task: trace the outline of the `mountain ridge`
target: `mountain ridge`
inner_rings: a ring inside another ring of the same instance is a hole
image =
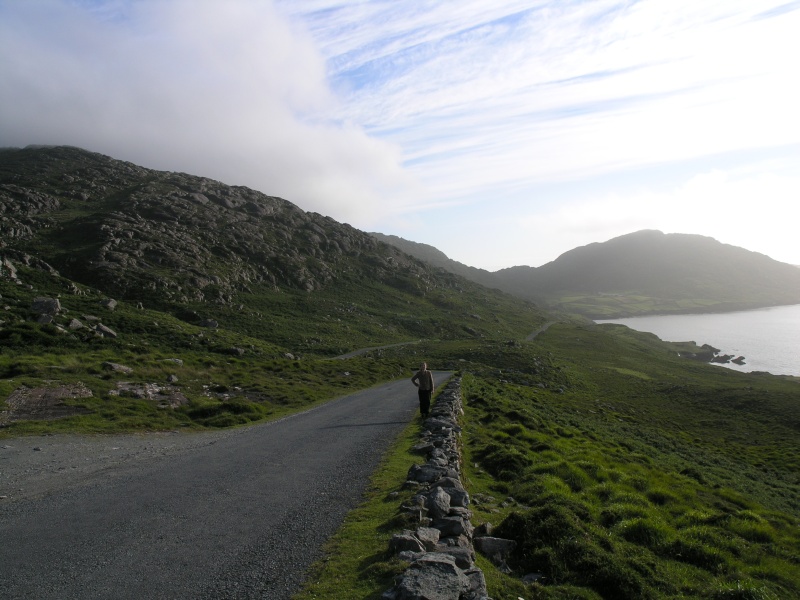
[[[539,267],[517,266],[490,272],[468,267],[413,243],[387,236],[382,239],[423,260],[433,258],[438,266],[492,287],[541,303],[551,308],[580,314],[592,318],[616,317],[658,313],[721,312],[751,308],[800,303],[800,269],[762,254],[719,242],[711,237],[692,234],[668,234],[655,230],[641,230],[603,242],[596,242],[569,250],[554,260]]]

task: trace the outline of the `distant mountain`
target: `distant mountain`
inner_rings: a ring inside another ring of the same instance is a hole
[[[665,234],[659,231],[644,230],[615,238],[603,243],[594,243],[568,251],[555,260],[540,267],[518,266],[491,273],[460,265],[429,250],[421,252],[418,245],[405,244],[406,251],[424,260],[435,257],[438,265],[487,285],[532,300],[544,303],[550,307],[595,318],[614,317],[659,313],[720,312],[766,306],[800,303],[800,271],[795,266],[773,260],[765,255],[722,243],[705,236],[685,234]],[[394,239],[387,238],[388,243],[396,243]]]
[[[438,249],[430,245],[415,242],[396,236],[373,232],[371,235],[380,241],[391,245],[410,255],[430,264],[459,275],[488,287],[497,287],[498,283],[494,274],[489,271],[469,266],[451,259]]]

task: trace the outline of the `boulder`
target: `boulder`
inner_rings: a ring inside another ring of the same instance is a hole
[[[4,257],[0,262],[0,276],[6,276],[12,280],[17,280],[17,270],[9,260]]]
[[[415,531],[415,536],[424,546],[426,550],[431,551],[435,549],[440,539],[440,531],[437,529],[429,527],[420,527]]]
[[[395,598],[399,600],[458,600],[464,592],[470,589],[471,585],[470,580],[456,564],[455,560],[451,555],[433,553],[427,554],[410,565],[402,577],[397,587]]]
[[[442,518],[448,515],[450,511],[450,495],[442,488],[435,488],[428,497],[428,501],[427,503],[429,512],[432,518],[437,519]]]
[[[106,361],[102,363],[102,368],[109,371],[116,372],[126,374],[133,374],[133,369],[129,367],[120,364]]]
[[[111,329],[104,325],[98,323],[94,328],[95,332],[104,337],[117,338],[117,333]]]
[[[468,569],[475,565],[475,556],[474,551],[470,548],[459,546],[450,546],[446,544],[438,544],[436,550],[437,553],[444,554],[453,557],[457,566],[462,569]]]
[[[61,310],[60,302],[57,298],[37,297],[33,301],[31,307],[31,311],[38,315],[45,315],[56,316]]]
[[[472,567],[464,572],[469,582],[469,588],[463,592],[460,600],[490,600],[488,595],[485,577],[480,568]]]
[[[446,469],[442,467],[436,467],[428,464],[420,465],[415,464],[410,468],[406,479],[423,483],[430,483],[436,481],[445,475]]]
[[[440,530],[442,537],[456,537],[462,535],[469,537],[472,535],[473,528],[469,521],[459,516],[446,516],[433,521],[431,525]]]
[[[425,551],[424,544],[410,532],[404,531],[403,533],[393,535],[389,544],[389,549],[392,554],[398,554],[401,552],[408,551],[416,553]]]
[[[517,545],[516,541],[506,539],[487,536],[474,538],[474,545],[477,550],[496,564],[504,563],[505,561]]]
[[[102,300],[101,300],[100,304],[107,309],[112,311],[116,308],[117,304],[118,304],[116,300],[110,298],[106,298]]]

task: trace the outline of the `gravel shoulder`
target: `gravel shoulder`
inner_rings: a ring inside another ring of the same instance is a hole
[[[129,467],[141,461],[147,461],[155,458],[172,456],[215,443],[219,440],[241,434],[241,430],[227,430],[215,432],[183,432],[179,431],[105,435],[75,435],[63,434],[19,437],[0,441],[0,498],[5,503],[55,492],[78,484],[108,471]]]

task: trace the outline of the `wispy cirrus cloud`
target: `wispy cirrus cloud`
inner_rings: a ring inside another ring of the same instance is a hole
[[[405,162],[440,194],[463,195],[467,185],[494,187],[507,183],[583,177],[595,173],[746,148],[796,143],[800,138],[795,120],[787,122],[798,93],[786,76],[793,50],[800,51],[800,42],[783,49],[776,45],[795,39],[789,32],[800,23],[791,16],[778,29],[760,26],[756,18],[767,5],[747,2],[616,2],[601,0],[590,2],[511,2],[490,5],[478,1],[457,3],[329,2],[312,4],[280,3],[280,8],[303,20],[327,57],[330,77],[344,97],[342,119],[360,122],[370,134],[393,141],[404,149]],[[454,160],[470,179],[444,177]],[[764,111],[764,99],[770,99],[773,110]]]

